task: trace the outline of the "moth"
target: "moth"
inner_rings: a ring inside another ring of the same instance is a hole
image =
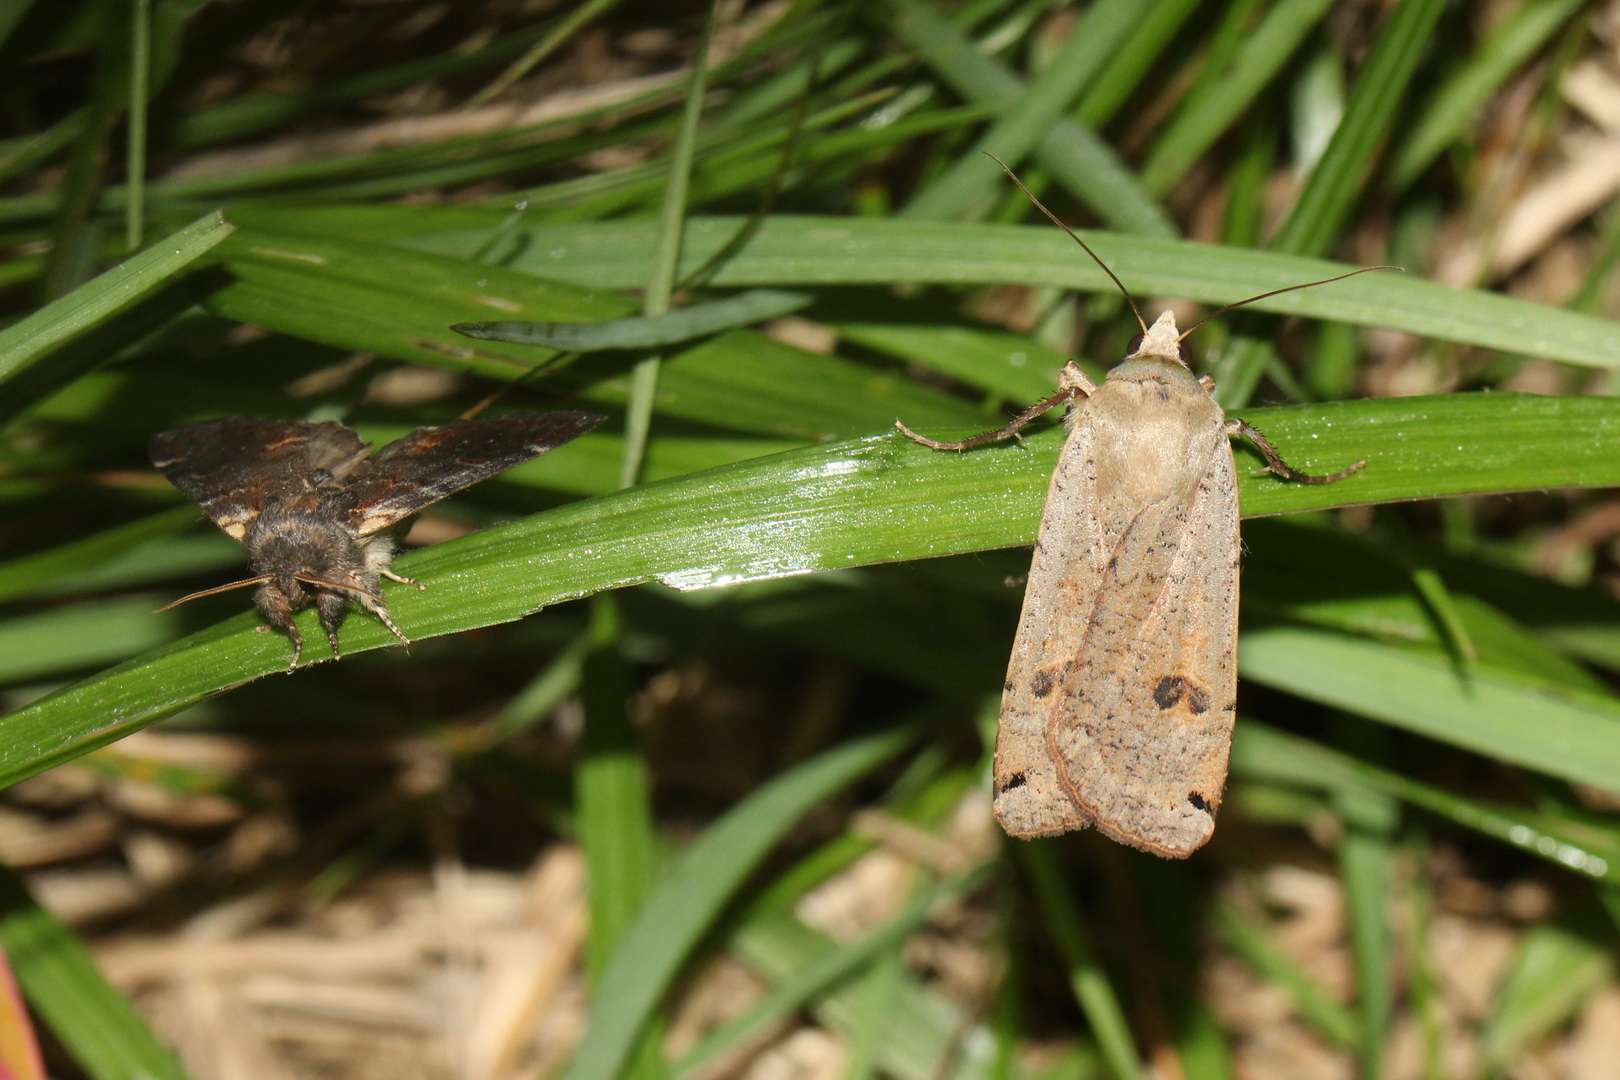
[[[931,440],[896,422],[905,436],[937,450],[966,450],[1011,436],[1046,410],[1067,403],[1067,436],[1051,478],[1003,692],[994,763],[994,813],[1010,836],[1032,838],[1095,826],[1113,839],[1165,857],[1185,858],[1211,838],[1224,792],[1235,713],[1239,542],[1237,475],[1229,436],[1243,434],[1257,446],[1270,473],[1297,483],[1330,484],[1361,470],[1363,461],[1326,476],[1310,476],[1287,465],[1268,439],[1241,419],[1228,418],[1212,396],[1214,380],[1190,372],[1183,334],[1168,310],[1149,327],[1124,286],[1084,243],[1074,237],[1125,294],[1143,332],[1099,387],[1071,360],[1060,373],[1058,392],[998,430],[954,443]]]
[[[379,587],[380,578],[426,588],[391,571],[394,542],[386,530],[441,499],[557,447],[595,428],[605,417],[585,412],[553,412],[456,421],[442,426],[419,427],[375,454],[355,431],[336,421],[299,422],[231,417],[196,422],[152,436],[149,458],[161,473],[246,550],[255,576],[188,595],[168,606],[236,588],[257,586],[254,602],[270,625],[289,634],[295,650],[289,671],[297,667],[304,643],[292,615],[314,603],[336,659],[339,655],[338,631],[353,600],[371,612],[405,645],[410,641],[391,619]]]

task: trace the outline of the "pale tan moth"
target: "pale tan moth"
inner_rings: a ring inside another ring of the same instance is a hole
[[[1292,482],[1320,484],[1338,481],[1364,467],[1361,461],[1329,476],[1309,476],[1290,467],[1262,434],[1240,419],[1227,417],[1211,395],[1215,381],[1190,373],[1182,334],[1169,310],[1148,326],[1127,290],[1082,240],[1033,200],[1092,256],[1125,295],[1144,332],[1099,387],[1071,360],[1060,373],[1058,393],[1028,409],[1001,429],[957,442],[937,442],[896,423],[905,435],[936,450],[965,450],[1006,438],[1059,403],[1068,405],[1068,434],[1051,479],[1004,688],[994,763],[994,812],[1009,835],[1026,838],[1062,833],[1092,825],[1116,840],[1165,857],[1186,857],[1210,839],[1224,791],[1235,715],[1239,542],[1237,477],[1229,435],[1245,434],[1263,454],[1269,472]],[[1301,285],[1250,298],[1213,314],[1297,288]]]

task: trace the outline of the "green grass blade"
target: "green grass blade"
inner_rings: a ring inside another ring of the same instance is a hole
[[[491,81],[466,101],[462,108],[476,107],[494,99],[531,71],[566,42],[577,35],[587,24],[613,9],[621,0],[586,0],[558,19],[542,38]]]
[[[1512,965],[1497,994],[1494,1011],[1480,1035],[1480,1046],[1487,1069],[1503,1070],[1536,1041],[1573,1017],[1585,1000],[1602,989],[1613,976],[1613,959],[1608,948],[1586,936],[1554,923],[1529,927],[1520,943]]]
[[[617,945],[639,911],[655,880],[654,835],[649,801],[650,777],[647,763],[638,751],[628,712],[629,679],[621,648],[620,613],[614,596],[602,596],[591,605],[590,647],[583,660],[581,674],[581,703],[584,716],[583,733],[575,771],[576,826],[591,885],[588,901],[591,925],[586,952],[588,978],[596,985]]]
[[[155,613],[163,601],[147,595],[51,607],[0,622],[0,685],[33,682],[118,661],[170,640],[185,625],[178,612]]]
[[[64,578],[95,570],[152,540],[174,535],[196,522],[198,513],[191,507],[177,507],[46,551],[0,563],[0,601],[6,601],[50,590]]]
[[[649,318],[668,315],[677,277],[690,186],[703,109],[709,44],[721,12],[717,0],[710,7],[708,18],[695,55],[680,126],[669,165],[669,178],[664,188],[657,241],[653,251],[652,269],[644,288],[642,311]],[[663,357],[657,354],[640,357],[632,370],[630,392],[625,415],[625,455],[620,475],[620,487],[633,486],[641,477]]]
[[[976,217],[989,208],[1002,185],[1002,170],[986,155],[993,155],[1015,170],[1048,133],[1133,26],[1140,11],[1140,0],[1102,0],[1087,9],[1056,54],[979,139],[946,171],[917,194],[900,212],[903,217],[921,220],[950,218],[972,211]]]
[[[555,350],[580,352],[661,347],[682,343],[728,329],[756,324],[804,309],[815,299],[808,294],[758,288],[721,300],[687,306],[661,315],[635,316],[599,323],[555,323],[500,321],[455,324],[449,328],[471,338],[547,347]]]
[[[952,1004],[921,986],[920,982],[909,974],[902,977],[896,998],[893,1022],[877,1051],[878,1065],[897,1080],[968,1080],[984,1075],[984,1048],[977,1025]],[[745,928],[736,938],[736,955],[770,981],[779,982],[835,953],[840,947],[824,935],[803,925],[790,916],[784,915]],[[817,1004],[813,1012],[821,1022],[848,1036],[857,1026],[857,1011],[862,1005],[850,987],[840,987]]]
[[[1363,761],[1245,717],[1238,726],[1231,759],[1234,776],[1284,783],[1318,791],[1358,784],[1399,797],[1408,804],[1546,860],[1611,884],[1620,884],[1620,833],[1583,826],[1520,807],[1466,798]]]
[[[428,591],[387,590],[395,621],[415,639],[518,619],[559,601],[650,580],[685,589],[1031,543],[1062,432],[1055,426],[1030,437],[1026,445],[991,447],[969,454],[936,454],[892,432],[746,461],[562,508],[400,558],[399,570],[428,584]],[[1620,484],[1620,400],[1494,394],[1377,400],[1255,411],[1249,417],[1303,468],[1316,468],[1366,457],[1366,470],[1336,485],[1298,487],[1267,477],[1240,477],[1244,512],[1252,516],[1359,503],[1486,491]],[[16,781],[244,680],[284,670],[289,650],[283,636],[253,632],[259,618],[250,612],[162,648],[14,713],[0,723],[0,784]],[[1610,740],[1605,720],[1515,686],[1502,688],[1512,709],[1535,701],[1579,728],[1568,741],[1548,730],[1522,731],[1484,750],[1560,775],[1604,784],[1620,773],[1620,756],[1607,777],[1591,777]],[[1442,717],[1458,705],[1446,660],[1415,655],[1404,662],[1428,685]],[[345,654],[395,644],[376,620],[353,618],[342,628]],[[1403,657],[1384,646],[1327,635],[1332,648],[1376,648],[1382,664]],[[312,611],[299,621],[306,638],[321,640]],[[1473,435],[1488,428],[1498,437],[1476,446]],[[1365,695],[1350,687],[1346,706],[1354,709]],[[1475,730],[1465,720],[1453,737]]]
[[[1120,43],[1084,94],[1074,112],[1075,119],[1087,127],[1100,128],[1111,120],[1158,62],[1165,48],[1186,23],[1203,0],[1156,0],[1144,12],[1138,4],[1131,33]]]
[[[585,1038],[566,1072],[566,1080],[613,1080],[663,991],[726,902],[781,837],[811,809],[900,750],[912,736],[904,729],[848,742],[781,775],[739,803],[711,827],[679,858],[619,943],[595,993]]]
[[[1562,695],[1484,670],[1464,678],[1444,652],[1425,652],[1313,629],[1286,627],[1266,627],[1245,631],[1239,648],[1240,672],[1249,679],[1483,754],[1607,790],[1620,790],[1620,701],[1585,694]]]
[[[1063,882],[1051,843],[1024,843],[1015,843],[1014,849],[1033,881],[1034,890],[1046,924],[1063,961],[1073,993],[1094,1034],[1115,1080],[1134,1080],[1142,1071],[1134,1040],[1123,1009],[1105,971],[1096,958],[1070,888]]]
[[[74,934],[34,902],[19,879],[9,870],[0,869],[0,939],[24,993],[48,1026],[92,1080],[185,1080],[187,1074],[175,1057],[157,1038],[129,1003],[101,974],[88,950]]]
[[[1038,146],[1037,160],[1065,189],[1109,224],[1125,232],[1171,237],[1179,231],[1166,212],[1143,190],[1135,175],[1093,131],[1066,117],[1057,121]],[[891,0],[896,10],[895,31],[955,90],[969,101],[995,103],[1005,108],[1026,93],[1018,77],[918,0]]]
[[[253,229],[230,244],[224,255],[235,281],[213,294],[209,304],[221,314],[308,340],[508,380],[527,375],[550,354],[537,348],[495,342],[474,343],[451,332],[449,326],[488,311],[546,321],[589,321],[627,315],[635,306],[629,299],[493,266],[472,266],[463,260],[402,250],[398,247]],[[888,426],[901,413],[920,416],[918,422],[970,423],[976,414],[970,405],[934,390],[839,359],[806,352],[746,331],[731,331],[680,352],[664,364],[659,383],[659,415],[698,421],[726,429],[807,440]],[[589,359],[557,380],[579,379],[593,400],[618,405],[628,400],[622,363]]]
[[[1363,187],[1378,149],[1389,138],[1391,125],[1445,5],[1445,0],[1402,0],[1391,12],[1358,76],[1346,105],[1344,115],[1288,217],[1270,245],[1275,250],[1291,254],[1318,255],[1326,253],[1337,238]]]
[[[1113,293],[1113,285],[1064,235],[1049,227],[777,216],[766,222],[746,248],[714,277],[715,286],[887,285],[897,281],[943,284],[1009,283]],[[1373,273],[1260,301],[1255,309],[1383,327],[1459,343],[1593,367],[1620,367],[1620,326],[1611,321],[1478,290],[1454,289],[1410,274]],[[1164,295],[1222,304],[1356,269],[1345,264],[1241,248],[1083,231],[1079,234],[1137,295]],[[644,221],[521,229],[528,250],[510,262],[513,267],[595,288],[629,290],[645,279],[653,227]],[[693,269],[732,235],[742,219],[718,218],[689,220],[682,270]],[[413,243],[426,249],[451,252],[475,250],[487,232],[425,235]]]
[[[747,1010],[716,1028],[674,1065],[673,1071],[679,1078],[697,1071],[735,1046],[740,1045],[788,1013],[801,1008],[853,974],[881,952],[898,946],[912,933],[921,927],[936,908],[959,898],[983,883],[990,867],[985,865],[917,893],[898,914],[860,939],[838,948],[781,981]]]
[[[1271,942],[1264,928],[1229,903],[1223,902],[1214,906],[1214,921],[1221,938],[1263,979],[1282,988],[1292,999],[1300,1018],[1337,1047],[1348,1050],[1356,1044],[1359,1034],[1355,1016],[1332,998],[1328,991]]]
[[[1332,5],[1332,0],[1280,0],[1269,9],[1262,23],[1250,33],[1223,75],[1203,93],[1188,99],[1160,136],[1141,170],[1142,185],[1156,197],[1167,193],[1252,104],[1259,94],[1293,57],[1303,41]]]
[[[0,389],[7,397],[6,413],[15,414],[26,402],[16,400],[15,382],[24,371],[36,377],[54,354],[64,346],[132,308],[187,270],[192,264],[236,230],[217,213],[206,216],[157,243],[0,332]]]
[[[1393,149],[1395,156],[1389,170],[1389,189],[1403,191],[1449,146],[1459,140],[1506,81],[1557,32],[1569,25],[1569,20],[1586,0],[1536,0],[1515,10],[1438,89],[1411,133]]]
[[[1393,9],[1356,81],[1340,121],[1290,213],[1268,246],[1275,251],[1303,255],[1323,255],[1332,248],[1366,184],[1377,152],[1390,136],[1391,125],[1447,0],[1405,0]],[[1227,408],[1248,403],[1268,365],[1275,362],[1276,352],[1270,341],[1242,335],[1230,346],[1214,370],[1218,385],[1215,396]]]
[[[1363,1077],[1376,1077],[1381,1075],[1393,1004],[1394,933],[1390,923],[1390,897],[1395,885],[1395,831],[1399,824],[1399,802],[1392,797],[1358,784],[1335,792],[1333,802],[1345,831],[1339,842],[1338,860],[1345,891],[1356,980],[1358,1049]]]

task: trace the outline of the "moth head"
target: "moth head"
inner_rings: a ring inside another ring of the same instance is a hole
[[[1189,354],[1177,325],[1174,312],[1167,310],[1142,334],[1133,337],[1127,352],[1127,359],[1154,357],[1175,361],[1190,368]]]

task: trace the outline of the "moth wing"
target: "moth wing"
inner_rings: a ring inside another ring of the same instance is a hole
[[[1104,833],[1119,841],[1168,857],[1186,857],[1209,839],[1224,790],[1235,713],[1238,582],[1238,503],[1234,459],[1218,418],[1186,442],[1191,460],[1202,462],[1186,492],[1141,506],[1103,564],[1077,664],[1063,676],[1057,694],[1069,718],[1048,726],[1048,745],[1063,786]]]
[[[1057,683],[1056,670],[1068,656],[1057,656],[1066,646],[1071,657],[1089,614],[1089,600],[1096,598],[1105,560],[1098,556],[1106,538],[1100,533],[1096,486],[1089,480],[1087,408],[1081,405],[1051,478],[1003,693],[994,761],[994,813],[1007,833],[1023,839],[1084,829],[1092,820],[1066,790],[1046,742]]]
[[[462,489],[551,450],[596,427],[604,419],[601,415],[579,412],[556,412],[539,414],[520,414],[477,420],[460,420],[437,427],[420,427],[385,448],[355,469],[346,488],[349,520],[360,536],[375,533]]]
[[[230,417],[193,423],[152,436],[148,451],[153,464],[172,484],[199,506],[228,535],[240,542],[264,508],[310,492],[322,471],[341,478],[366,458],[369,448],[354,431],[334,421],[308,423]]]

